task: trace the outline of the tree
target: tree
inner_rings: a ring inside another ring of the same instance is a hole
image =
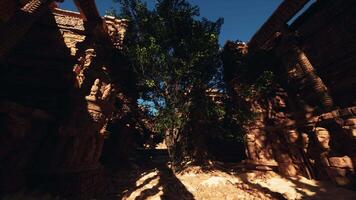
[[[211,105],[205,91],[218,83],[216,79],[221,63],[218,40],[223,19],[219,19],[214,22],[199,17],[199,8],[190,4],[185,0],[158,0],[153,10],[148,9],[147,4],[139,0],[115,0],[121,4],[121,10],[117,15],[122,18],[128,19],[129,23],[124,44],[123,51],[130,61],[130,66],[135,72],[138,78],[137,86],[142,98],[147,101],[153,102],[154,107],[157,111],[155,115],[156,120],[156,131],[165,133],[171,157],[178,163],[186,159],[198,161],[204,160],[206,156],[206,151],[204,139],[208,133],[202,133],[204,123],[208,122],[214,109]]]

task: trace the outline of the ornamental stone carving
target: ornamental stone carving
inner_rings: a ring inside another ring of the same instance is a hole
[[[59,28],[69,29],[73,29],[81,31],[85,31],[83,19],[81,19],[78,17],[66,15],[65,14],[55,13],[54,17],[57,24]],[[71,13],[73,12],[66,11],[67,13]],[[74,14],[76,14],[77,13],[72,13]],[[56,9],[59,10],[61,9]]]
[[[354,117],[347,119],[345,122],[345,126],[343,126],[343,128],[346,132],[348,137],[351,139],[356,140],[356,117]]]
[[[115,17],[110,16],[106,16],[104,17],[107,28],[107,31],[114,45],[114,47],[120,49],[123,42],[127,26],[127,21],[123,19],[120,20],[115,18]]]
[[[316,137],[318,144],[322,151],[326,152],[326,151],[330,150],[330,146],[329,144],[330,140],[330,136],[329,132],[325,128],[319,127],[318,127],[315,129]]]
[[[94,61],[95,56],[96,58],[96,53],[94,49],[87,49],[85,52],[84,56],[82,56],[78,59],[78,63],[74,66],[73,70],[77,75],[76,77],[77,79],[78,86],[80,89],[85,80],[85,71],[91,66]]]
[[[299,136],[296,130],[288,130],[287,133],[287,141],[291,144],[296,144],[299,138]]]
[[[105,121],[105,116],[100,112],[92,110],[90,110],[89,113],[94,122],[99,122],[97,123]]]
[[[70,50],[72,56],[76,56],[77,52],[78,49],[76,45],[81,42],[83,42],[86,37],[86,36],[79,35],[74,33],[74,32],[66,30],[61,30],[62,36],[63,34],[64,41],[66,45]]]
[[[93,86],[91,87],[90,94],[87,96],[86,97],[87,100],[92,101],[96,101],[101,98],[101,90],[100,92],[101,87],[101,83],[99,79],[96,79],[94,82]]]
[[[304,152],[306,153],[308,149],[310,141],[309,139],[309,135],[307,133],[303,133],[301,134],[302,140],[302,147]]]
[[[90,91],[90,94],[84,98],[88,101],[87,109],[88,107],[88,112],[90,115],[93,121],[99,124],[100,133],[103,134],[105,131],[108,121],[111,120],[113,113],[114,108],[113,106],[114,102],[115,92],[113,84],[110,83],[105,85],[99,80],[101,79],[96,79],[93,84]]]
[[[21,9],[22,11],[30,13],[34,13],[42,4],[48,2],[48,0],[32,0],[30,1],[24,5]]]
[[[113,90],[112,85],[113,84],[109,84],[105,86],[104,91],[102,96],[102,100],[106,101],[110,99],[112,95]]]

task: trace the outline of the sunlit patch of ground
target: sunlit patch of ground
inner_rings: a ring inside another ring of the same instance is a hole
[[[282,199],[288,199],[292,200],[303,199],[328,199],[333,200],[337,199],[356,200],[356,192],[338,187],[330,183],[323,183],[301,177],[297,178],[285,178],[273,172],[258,172],[258,171],[233,174],[219,170],[202,170],[198,167],[190,167],[179,173],[173,173],[167,168],[155,168],[148,172],[137,174],[136,179],[131,181],[136,186],[130,186],[120,194],[116,196],[117,199],[134,200],[145,199],[154,200],[165,199],[189,200],[193,199],[200,200],[204,200],[208,199],[215,200],[221,200],[225,199],[230,200],[245,200]]]
[[[184,172],[177,174],[177,178],[185,185],[188,191],[192,193],[195,199],[214,199],[212,200],[223,199],[231,200],[240,199],[276,199],[272,195],[251,187],[243,182],[241,178],[221,171],[216,170],[208,172],[204,172],[196,167],[196,169],[186,169],[190,172]]]
[[[248,172],[250,173],[239,174],[238,176],[246,183],[253,187],[258,188],[267,192],[271,192],[275,194],[281,194],[283,198],[292,200],[297,199],[310,199],[331,200],[340,199],[349,200],[356,199],[356,192],[339,187],[336,186],[329,182],[321,182],[307,179],[303,177],[289,178],[285,178],[273,172]]]
[[[111,184],[108,185],[108,193],[95,199],[112,200],[141,200],[145,199],[150,200],[226,200],[258,200],[281,199],[296,200],[300,199],[341,200],[356,200],[356,192],[338,187],[330,183],[319,182],[301,177],[295,178],[286,178],[279,175],[274,172],[262,172],[258,171],[240,172],[231,173],[216,169],[203,170],[199,167],[189,167],[178,173],[174,173],[164,162],[154,166],[148,166],[144,165],[140,167],[136,165],[132,169],[112,170],[107,174]],[[34,193],[21,193],[3,198],[6,200],[39,199],[48,200],[61,199],[58,197]]]
[[[158,186],[155,190],[155,188],[159,183],[160,178],[159,176],[159,172],[156,170],[151,172],[142,174],[142,178],[141,176],[136,182],[135,186],[137,189],[131,192],[125,191],[122,199],[135,199],[140,197],[143,193],[147,193],[147,199],[160,199],[160,196],[164,195],[163,194],[163,186]]]

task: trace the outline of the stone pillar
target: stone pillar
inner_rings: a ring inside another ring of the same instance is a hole
[[[297,84],[303,85],[307,84],[311,86],[312,92],[317,98],[324,111],[330,111],[334,106],[332,98],[326,86],[321,78],[316,74],[315,69],[301,46],[299,46],[298,42],[298,33],[288,30],[284,30],[283,33],[277,33],[278,42],[279,42],[275,50],[276,55],[280,58],[283,63],[283,70],[287,71],[287,80],[294,80],[302,78],[307,82],[298,82]]]
[[[317,96],[319,98],[320,102],[326,111],[330,111],[332,109],[333,105],[333,100],[330,95],[327,88],[320,77],[316,74],[312,65],[306,55],[299,47],[295,45],[295,46],[292,47],[293,52],[295,55],[297,59],[298,63],[304,74],[308,82],[309,82],[313,89],[313,91]]]
[[[110,82],[111,78],[106,64],[110,64],[105,58],[102,51],[97,55],[95,48],[90,48],[85,51],[73,70],[77,77],[76,87],[71,97],[72,107],[72,111],[66,119],[58,123],[58,129],[53,138],[43,149],[44,154],[43,163],[38,172],[39,176],[44,177],[47,189],[59,194],[67,197],[85,195],[83,198],[88,198],[97,193],[101,193],[105,188],[102,165],[99,162],[103,146],[105,129],[107,124],[113,117],[116,88],[114,84]]]

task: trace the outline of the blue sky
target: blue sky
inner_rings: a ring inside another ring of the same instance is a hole
[[[194,5],[198,5],[200,8],[200,13],[202,17],[205,17],[211,20],[215,20],[220,17],[224,17],[224,23],[220,37],[220,44],[223,45],[228,40],[236,40],[238,39],[247,42],[278,6],[283,0],[188,0]],[[119,4],[112,3],[112,0],[95,0],[101,15],[105,15],[105,11],[113,7],[118,10]],[[76,10],[72,0],[64,0],[66,1],[59,6],[62,8],[72,10]],[[155,0],[147,0],[148,5],[151,7],[155,4]]]

